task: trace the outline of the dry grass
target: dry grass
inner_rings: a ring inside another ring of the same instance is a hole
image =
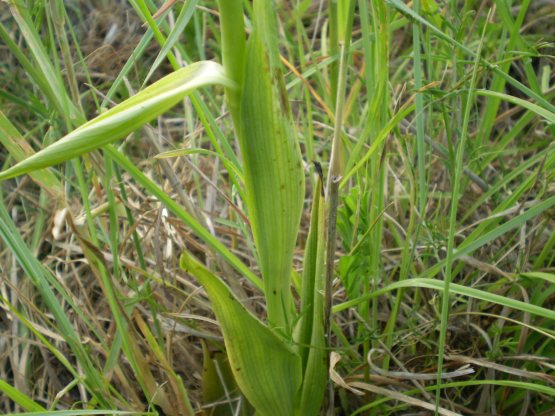
[[[182,378],[194,408],[202,410],[203,353],[200,339],[208,340],[214,353],[224,344],[205,291],[179,267],[179,254],[186,249],[221,274],[248,308],[265,318],[266,310],[261,294],[178,219],[123,171],[122,182],[111,180],[118,213],[118,269],[111,280],[122,307],[128,309],[128,329],[159,388],[171,397],[176,394],[166,365]],[[371,256],[379,256],[381,275],[365,289],[372,291],[400,279],[404,239],[411,239],[409,277],[422,277],[445,257],[453,161],[439,150],[428,149],[426,225],[417,235],[410,221],[417,176],[414,132],[402,127],[388,138],[380,158],[386,176],[380,218],[370,218],[370,201],[377,196],[366,173],[350,182],[359,192],[344,190],[339,213],[336,279],[333,283],[335,305],[354,298],[359,277],[369,272]],[[86,209],[72,175],[67,178],[64,204],[46,197],[29,177],[3,184],[3,199],[15,225],[42,265],[51,271],[79,311],[59,299],[92,361],[101,369],[109,358],[118,333],[99,270],[91,260],[90,250],[112,271],[114,266],[110,240],[111,227],[103,179],[104,165],[99,151],[84,160],[89,190],[88,199],[99,234],[99,245],[93,244],[86,225]],[[423,390],[435,383],[415,380],[413,374],[435,374],[441,301],[437,290],[408,288],[397,301],[393,291],[377,299],[377,317],[356,307],[334,314],[335,330],[331,344],[343,357],[336,369],[347,387],[365,383],[408,395],[433,404],[433,391]],[[455,241],[458,246],[495,214],[505,223],[539,202],[554,195],[552,130],[535,116],[504,150],[496,145],[514,129],[524,111],[510,103],[502,102],[492,127],[492,141],[485,137],[480,147],[480,117],[489,101],[479,97],[472,116],[465,168],[483,181],[468,181],[460,200]],[[258,274],[244,206],[223,165],[211,156],[195,155],[172,159],[152,159],[161,151],[182,147],[185,140],[191,146],[214,150],[188,99],[182,109],[160,119],[158,127],[148,127],[125,145],[138,167]],[[548,320],[504,306],[462,297],[453,297],[447,329],[445,373],[469,364],[476,372],[451,381],[500,380],[528,382],[555,388],[555,325]],[[555,254],[551,251],[539,265],[537,260],[553,237],[555,212],[553,206],[515,229],[489,242],[455,262],[456,283],[555,310],[554,284],[522,278],[520,272],[555,273]],[[79,408],[91,398],[83,385],[70,386],[74,377],[6,305],[0,302],[0,378],[42,405],[59,409]],[[77,71],[88,114],[95,114],[90,94],[104,94],[146,29],[129,5],[75,2],[74,28],[94,90],[85,83],[85,72]],[[463,415],[551,415],[555,411],[554,396],[513,386],[469,385],[444,391],[440,406]],[[79,369],[72,352],[35,287],[20,268],[11,250],[4,245],[0,254],[0,293],[44,337]],[[411,29],[397,31],[391,41],[390,93],[398,107],[412,97],[413,82],[406,59],[412,40]],[[148,404],[130,364],[118,354],[117,364],[103,377],[125,400],[116,403],[123,410],[146,411]],[[520,32],[531,43],[555,40],[553,1],[533,2]],[[38,120],[7,95],[0,96],[0,108],[36,145],[49,130],[46,120]],[[445,122],[456,122],[462,111],[451,107],[457,100],[433,105],[427,123],[427,135],[446,149],[450,138]],[[0,45],[0,76],[4,91],[30,101],[30,85],[15,83],[24,73],[6,47]],[[332,123],[313,96],[314,150],[318,159],[327,160]],[[336,386],[335,414],[348,414],[385,396],[373,390],[362,395]],[[345,116],[346,132],[353,142],[362,134],[364,111],[361,98],[354,98],[352,111]],[[314,2],[305,13],[303,33],[318,49],[321,40],[315,20],[319,2]],[[376,405],[375,414],[432,414],[417,407],[402,407],[402,400]],[[229,137],[231,126],[218,93],[207,100],[221,130]],[[531,61],[539,76],[546,67],[548,84],[552,86],[553,48],[549,46]],[[307,122],[305,90],[295,86],[292,90],[293,107],[300,126]],[[135,86],[159,51],[153,42],[128,81]],[[451,74],[432,68],[437,96],[461,86],[452,84]],[[307,196],[294,267],[301,270],[311,190]],[[202,15],[198,23],[206,45],[215,45],[213,17]],[[379,221],[384,230],[378,252],[364,233]],[[163,352],[166,364],[156,356],[140,323],[147,323]],[[364,61],[355,56],[351,69],[351,86],[364,76]],[[0,413],[23,410],[7,397],[0,395]],[[396,301],[400,307],[393,334],[384,333]],[[509,74],[526,83],[526,68],[516,61]],[[324,80],[310,80],[328,104],[330,92]],[[0,21],[18,34],[5,5],[0,7]],[[368,346],[389,351],[372,357],[379,373],[367,363]],[[498,207],[515,192],[519,197],[498,215]],[[496,37],[486,40],[486,52],[494,56]],[[474,32],[461,36],[471,46],[478,39]],[[291,41],[283,53],[299,58]],[[519,189],[528,177],[534,180],[526,189]],[[543,94],[553,103],[553,87]],[[485,73],[479,80],[484,88],[489,80]],[[522,168],[542,151],[540,160]],[[484,166],[488,152],[496,155]],[[299,60],[289,60],[301,72]],[[359,36],[360,24],[357,20],[354,32]],[[144,258],[137,252],[136,236]],[[509,94],[523,95],[508,87]],[[283,8],[282,19],[291,15]],[[315,55],[311,65],[323,57]],[[492,223],[482,234],[498,225]],[[297,78],[289,72],[287,81]],[[493,187],[491,196],[481,199]],[[391,364],[384,368],[384,356]]]

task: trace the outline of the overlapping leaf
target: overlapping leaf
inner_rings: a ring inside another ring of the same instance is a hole
[[[232,371],[240,389],[261,416],[274,416],[293,415],[297,392],[301,384],[301,359],[287,342],[245,309],[225,284],[201,264],[186,253],[181,257],[181,266],[203,285],[212,303],[213,309],[222,331]]]
[[[279,59],[279,53],[276,41],[277,37],[276,20],[271,1],[254,1],[253,32],[247,44],[245,72],[241,102],[241,116],[240,145],[243,159],[247,201],[253,234],[257,249],[263,277],[270,324],[286,330],[291,324],[289,309],[291,305],[290,278],[293,251],[295,247],[304,197],[304,174],[300,149],[292,126],[289,105]]]
[[[146,124],[173,107],[188,94],[200,87],[212,84],[218,84],[233,88],[233,82],[226,77],[222,68],[219,64],[208,61],[201,61],[183,68],[163,78],[125,101],[74,130],[58,141],[17,164],[6,171],[0,173],[0,180],[11,178],[43,168],[55,165],[101,147],[122,138]]]

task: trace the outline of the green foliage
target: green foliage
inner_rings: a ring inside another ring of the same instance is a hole
[[[20,162],[14,166],[0,174],[0,180],[7,179],[47,167],[53,166],[99,148],[122,138],[141,127],[173,107],[194,89],[211,84],[219,84],[233,87],[232,81],[225,77],[222,67],[215,63],[206,61],[193,64],[171,74],[158,81],[131,98],[118,105],[79,127],[55,143]]]
[[[287,341],[245,309],[224,283],[203,266],[186,253],[181,256],[181,267],[190,273],[203,285],[212,303],[214,312],[223,332],[232,371],[241,390],[260,415],[265,416],[293,414],[296,394],[301,382],[301,360]]]
[[[553,223],[555,166],[555,99],[546,42],[554,31],[544,22],[551,12],[545,2],[495,0],[490,11],[488,3],[423,0],[327,1],[220,0],[96,2],[83,8],[61,1],[5,1],[0,26],[0,143],[3,148],[0,212],[0,339],[7,352],[0,355],[0,410],[38,414],[102,414],[319,415],[325,402],[329,414],[406,414],[421,408],[447,415],[466,407],[485,414],[490,408],[503,415],[552,414],[554,393],[550,358],[554,352],[555,239]],[[128,60],[112,74],[94,67],[94,55],[102,56]],[[99,7],[109,12],[96,17],[99,30],[83,31]],[[312,160],[322,172],[304,183]],[[392,380],[411,380],[416,388],[388,384]],[[382,350],[383,361],[369,362],[371,351]],[[473,368],[449,379],[463,363]],[[93,31],[97,44],[86,46]],[[129,38],[117,38],[128,29],[133,32]]]
[[[265,297],[268,309],[268,318],[271,325],[289,335],[292,322],[290,311],[292,303],[290,288],[290,278],[292,258],[297,238],[304,197],[304,171],[299,147],[294,130],[277,47],[277,25],[272,2],[256,0],[254,4],[253,29],[247,45],[241,106],[241,125],[239,139],[243,162],[247,203],[255,243],[264,282]]]

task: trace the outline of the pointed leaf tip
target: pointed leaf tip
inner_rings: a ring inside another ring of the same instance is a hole
[[[235,83],[225,75],[223,67],[217,63],[209,61],[201,61],[180,69],[166,76],[145,89],[71,132],[61,139],[18,163],[12,167],[0,173],[0,180],[8,179],[40,169],[56,165],[121,139],[170,109],[195,89],[209,85],[216,84],[235,89]]]

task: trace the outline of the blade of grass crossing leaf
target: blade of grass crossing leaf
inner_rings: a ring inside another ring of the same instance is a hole
[[[230,290],[222,281],[187,253],[183,253],[181,260],[181,267],[197,279],[203,286],[211,300],[214,312],[222,330],[231,367],[236,380],[243,393],[261,416],[274,416],[293,415],[296,397],[301,383],[302,372],[301,359],[287,342],[243,307]]]
[[[162,47],[143,82],[144,86],[146,84],[154,72],[166,57],[169,52],[179,40],[182,33],[185,29],[191,18],[199,0],[189,0],[182,8],[180,13],[173,26]]]
[[[175,215],[194,231],[198,236],[215,250],[220,255],[234,268],[258,288],[262,288],[262,284],[259,278],[240,260],[223,244],[201,225],[166,193],[156,184],[152,181],[129,159],[124,155],[116,150],[112,145],[104,148],[116,162],[150,193],[156,197]]]

